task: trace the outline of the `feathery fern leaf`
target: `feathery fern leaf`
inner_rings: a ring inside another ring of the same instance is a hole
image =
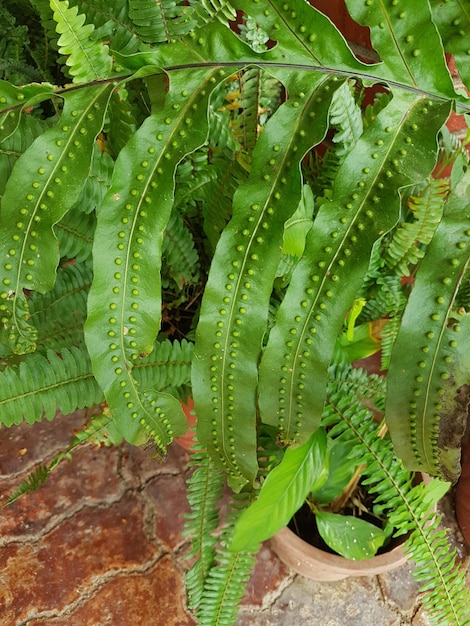
[[[11,504],[24,494],[31,493],[37,490],[40,486],[46,482],[50,472],[49,466],[40,465],[23,481],[22,481],[18,487],[8,499],[4,506]]]
[[[41,133],[42,134],[52,123],[47,120],[42,120],[34,116],[20,112],[16,114],[11,111],[1,123],[3,130],[0,136],[0,200],[3,195],[6,184],[14,165],[18,159]],[[11,133],[7,130],[10,120],[12,124],[10,127]]]
[[[74,210],[78,210],[84,213],[89,213],[94,211],[101,206],[103,199],[111,184],[111,178],[114,166],[114,161],[106,151],[102,151],[97,141],[94,148],[89,174],[86,180],[80,197]]]
[[[231,4],[229,0],[190,0],[190,4],[193,8],[199,24],[207,23],[215,18],[224,23],[235,20],[237,15],[236,10]]]
[[[83,344],[83,325],[86,318],[86,304],[88,291],[92,280],[92,265],[76,263],[59,268],[55,285],[52,290],[44,294],[33,292],[30,301],[30,318],[38,331],[38,347],[44,354],[48,349],[60,352],[62,347],[78,346]]]
[[[138,33],[142,40],[152,44],[164,42],[169,42],[173,39],[180,37],[188,33],[193,27],[196,24],[192,17],[192,7],[188,6],[180,0],[160,0],[158,3],[153,0],[129,0],[129,17],[134,23]]]
[[[110,47],[111,51],[118,51],[122,54],[132,54],[138,51],[142,44],[142,40],[136,31],[135,25],[129,16],[129,8],[127,0],[113,0],[113,3],[108,0],[93,0],[93,3],[86,0],[69,0],[69,7],[77,6],[79,13],[86,13],[88,23],[93,24],[94,29],[90,34],[90,40],[106,42]]]
[[[455,562],[456,549],[450,549],[443,530],[438,529],[439,517],[430,509],[450,485],[436,480],[425,490],[422,484],[413,487],[412,476],[397,460],[390,439],[378,435],[382,428],[376,424],[358,392],[358,383],[363,389],[374,383],[374,376],[371,380],[365,372],[355,371],[355,382],[351,384],[347,367],[337,367],[330,370],[333,379],[330,384],[326,408],[323,417],[323,424],[329,427],[331,435],[355,444],[351,457],[364,465],[362,482],[369,492],[374,495],[374,512],[379,515],[386,514],[390,523],[395,526],[394,536],[413,531],[406,541],[405,548],[416,564],[414,574],[418,581],[427,581],[422,587],[424,605],[433,613],[436,624],[463,625],[468,623],[469,616],[470,594],[464,583],[464,572]]]
[[[162,286],[167,289],[170,284],[174,284],[180,292],[186,285],[195,284],[199,276],[199,260],[197,252],[194,246],[194,240],[190,232],[185,226],[183,219],[177,212],[173,211],[166,227],[162,250]]]
[[[86,351],[75,348],[61,350],[60,357],[50,349],[45,357],[40,354],[31,354],[16,367],[9,367],[0,372],[0,407],[1,423],[7,426],[19,423],[24,420],[31,424],[42,419],[43,416],[50,421],[54,417],[58,408],[65,414],[69,414],[78,409],[101,403],[103,397],[102,392],[92,375],[90,363]]]
[[[280,94],[281,86],[279,82],[262,70],[257,68],[250,68],[240,73],[234,87],[225,97],[229,104],[224,107],[232,112],[231,130],[233,134],[246,153],[251,154],[260,133],[269,116],[276,110],[280,103]]]
[[[54,227],[54,231],[58,239],[60,255],[62,259],[74,260],[78,262],[82,262],[90,259],[92,252],[92,248],[93,236],[96,225],[96,217],[94,213],[87,214],[75,210],[67,212],[63,217]]]
[[[69,0],[50,0],[50,5],[53,12],[53,19],[57,24],[56,29],[59,34],[58,47],[61,54],[66,55],[66,63],[75,83],[89,82],[97,79],[109,77],[112,67],[112,59],[107,45],[99,41],[94,41],[91,36],[94,30],[94,24],[85,24],[86,15],[78,13],[78,7],[69,7]]]
[[[219,543],[216,549],[216,562],[208,572],[200,604],[196,611],[199,626],[232,626],[237,616],[239,604],[245,591],[246,585],[255,563],[254,552],[245,551],[233,552],[229,549],[236,523],[241,513],[247,507],[248,500],[245,496],[244,501],[240,499],[232,501],[232,508],[222,532]]]
[[[134,372],[137,381],[142,389],[153,388],[163,391],[170,387],[180,387],[189,383],[191,374],[191,365],[193,350],[193,344],[183,339],[181,342],[165,340],[155,342],[155,347],[151,354],[135,361]]]
[[[120,151],[130,139],[135,132],[137,127],[134,108],[129,100],[129,94],[128,90],[122,87],[113,91],[108,108],[109,123],[106,128],[107,140],[107,145],[112,156],[116,158]]]
[[[330,122],[332,126],[336,128],[338,132],[333,137],[333,142],[338,145],[335,151],[338,156],[343,156],[351,151],[351,150],[357,142],[363,131],[363,127],[361,111],[354,96],[354,85],[351,81],[347,81],[335,92],[330,110]]]
[[[409,196],[408,201],[408,206],[414,221],[405,221],[392,234],[387,243],[384,258],[387,266],[404,276],[410,276],[410,265],[416,265],[424,255],[423,245],[427,245],[431,240],[442,216],[442,212],[449,186],[447,181],[430,178],[426,187],[418,196]]]
[[[189,466],[193,468],[193,473],[187,484],[188,492],[188,500],[191,511],[186,517],[184,533],[191,538],[191,550],[188,557],[197,557],[196,561],[186,574],[186,583],[190,609],[195,610],[199,607],[203,599],[206,580],[209,572],[215,562],[215,546],[217,542],[217,538],[214,533],[219,523],[219,517],[218,504],[223,494],[224,482],[224,476],[220,469],[216,468],[207,453],[201,450],[197,445]]]

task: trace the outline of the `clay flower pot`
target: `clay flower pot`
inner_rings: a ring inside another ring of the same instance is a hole
[[[316,581],[331,581],[340,580],[352,576],[369,576],[390,571],[399,567],[407,561],[407,556],[400,545],[385,553],[377,555],[372,558],[359,561],[350,560],[338,555],[326,552],[315,547],[300,538],[286,526],[278,532],[270,541],[272,548],[285,564],[299,574]]]
[[[393,570],[405,564],[408,558],[402,546],[405,540],[406,536],[393,539],[391,544],[390,549],[371,558],[357,561],[348,559],[339,555],[330,553],[316,547],[305,541],[287,527],[283,527],[275,536],[270,539],[271,547],[285,564],[299,574],[316,581],[333,581],[356,576],[372,576]],[[425,484],[432,480],[427,474],[421,473],[421,479]]]

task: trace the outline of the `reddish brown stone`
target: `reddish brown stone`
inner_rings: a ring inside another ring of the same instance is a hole
[[[0,433],[0,477],[32,470],[36,464],[43,463],[45,459],[66,448],[73,439],[75,432],[86,424],[86,411],[79,411],[69,416],[63,416],[59,412],[52,422],[45,420],[31,425],[25,422],[8,428],[2,427]]]
[[[155,532],[160,541],[164,543],[168,550],[172,550],[181,543],[184,524],[184,515],[189,512],[189,506],[187,501],[185,480],[183,476],[179,475],[171,475],[169,476],[160,476],[154,479],[147,485],[146,490],[151,499],[154,504],[155,510]]]
[[[168,474],[181,474],[186,472],[189,455],[185,450],[173,443],[168,447],[166,455],[159,454],[155,447],[150,446],[142,447],[137,447],[127,444],[123,444],[121,451],[122,455],[122,474],[123,478],[129,486],[137,487],[145,483],[156,476]]]
[[[89,505],[97,504],[103,501],[116,500],[122,496],[125,487],[119,479],[118,470],[119,453],[117,448],[100,448],[88,444],[74,451],[72,460],[63,460],[49,475],[45,483],[34,492],[24,495],[5,509],[0,521],[0,534],[5,542],[6,536],[17,537],[26,534],[30,536],[56,523],[58,518],[69,515],[71,510],[79,508],[84,501]],[[29,474],[25,473],[0,483],[1,501],[5,501]]]
[[[156,558],[159,552],[158,546],[150,542],[144,531],[144,505],[133,495],[107,508],[85,508],[70,519],[64,521],[55,529],[44,537],[40,543],[26,543],[7,547],[0,550],[0,624],[14,624],[17,619],[26,617],[33,607],[36,611],[55,610],[61,611],[69,604],[90,592],[94,585],[96,577],[115,570],[120,571],[137,567]]]
[[[152,568],[143,574],[120,575],[105,584],[80,606],[60,617],[36,619],[29,622],[29,626],[104,626],[193,626],[195,622],[185,609],[183,601],[185,594],[182,576],[169,557],[164,557]]]
[[[261,549],[257,556],[257,561],[242,601],[242,606],[262,606],[264,597],[268,593],[276,592],[279,587],[291,576],[289,571],[266,543],[262,545]]]

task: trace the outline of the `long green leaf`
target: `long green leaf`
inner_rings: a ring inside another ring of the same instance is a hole
[[[232,219],[224,231],[218,243],[204,295],[197,335],[193,373],[193,389],[198,421],[198,439],[227,471],[238,487],[253,480],[257,472],[256,435],[256,392],[258,363],[269,310],[269,300],[279,261],[285,222],[295,210],[301,197],[300,161],[309,148],[322,140],[326,131],[328,110],[332,95],[341,82],[323,76],[310,77],[304,82],[298,73],[290,72],[283,77],[291,97],[269,120],[253,152],[250,178],[235,192]]]
[[[459,474],[460,442],[465,426],[469,400],[470,358],[468,350],[468,338],[470,330],[470,317],[467,312],[455,310],[456,295],[470,265],[470,228],[466,213],[470,200],[470,172],[468,170],[450,196],[445,208],[443,218],[429,246],[416,276],[416,280],[406,308],[398,336],[393,348],[388,379],[386,418],[396,450],[410,468],[443,475],[445,479],[455,481]],[[403,420],[404,414],[410,420]]]
[[[453,55],[459,71],[460,76],[466,85],[470,87],[469,41],[470,23],[470,4],[468,0],[454,0],[451,2],[442,2],[442,0],[430,0],[432,15],[442,38],[445,50]]]
[[[17,353],[33,349],[36,333],[28,322],[26,301],[22,289],[36,290],[43,293],[52,288],[59,259],[58,244],[52,228],[77,200],[88,176],[95,138],[102,128],[107,102],[112,89],[112,85],[97,85],[64,94],[64,109],[58,124],[37,138],[16,163],[9,179],[2,199],[0,213],[0,271],[2,320],[8,339]]]
[[[305,253],[294,272],[292,280],[276,318],[260,367],[259,402],[262,421],[280,427],[287,441],[304,442],[319,425],[326,394],[327,374],[337,336],[365,275],[373,243],[397,221],[399,206],[398,189],[428,175],[434,164],[437,149],[436,134],[449,114],[449,105],[424,100],[412,94],[401,93],[396,95],[367,130],[344,161],[337,174],[332,201],[322,206],[307,237]],[[426,127],[418,125],[424,114],[427,121]]]
[[[173,72],[170,78],[170,87],[164,106],[155,110],[121,151],[117,160],[111,186],[99,211],[93,251],[95,274],[89,297],[89,314],[86,326],[86,340],[93,364],[93,371],[104,392],[118,429],[127,440],[134,443],[142,439],[142,425],[146,427],[163,449],[173,436],[185,432],[185,419],[177,400],[148,389],[139,390],[132,375],[132,367],[141,354],[150,354],[160,326],[161,314],[161,280],[160,275],[162,243],[173,202],[175,168],[183,156],[199,147],[204,142],[207,132],[207,104],[212,87],[226,75],[217,68],[192,70],[190,77],[186,72]],[[162,89],[164,83],[160,81],[153,88]]]
[[[358,22],[370,28],[372,43],[381,58],[381,63],[374,67],[370,68],[371,72],[431,93],[441,93],[451,98],[456,95],[446,64],[441,40],[432,19],[428,0],[414,0],[412,5],[401,0],[386,2],[378,0],[346,0],[347,7],[352,17]]]

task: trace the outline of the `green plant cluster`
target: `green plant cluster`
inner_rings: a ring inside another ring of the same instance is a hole
[[[470,172],[465,145],[451,138],[444,126],[451,112],[470,113],[467,95],[454,85],[446,65],[446,53],[453,55],[462,80],[468,87],[468,1],[415,0],[412,8],[403,0],[346,0],[351,18],[369,28],[377,62],[357,57],[331,21],[303,0],[121,0],[89,3],[78,0],[3,0],[0,4],[2,59],[0,66],[0,423],[6,426],[98,404],[103,408],[103,420],[85,429],[84,441],[98,429],[109,442],[141,444],[151,438],[162,451],[187,428],[180,401],[191,390],[197,410],[200,470],[190,489],[195,506],[192,523],[199,527],[194,552],[199,558],[189,592],[201,623],[232,623],[252,557],[242,551],[230,552],[230,530],[283,456],[302,448],[319,429],[329,403],[332,367],[382,348],[382,364],[388,371],[383,410],[394,451],[407,467],[451,481],[458,479],[460,447],[469,401],[470,368],[469,329]],[[229,484],[234,493],[234,515],[223,537],[221,563],[213,568],[216,518],[210,505],[218,491],[207,488],[213,475]],[[453,561],[440,561],[441,548],[423,550],[419,539],[411,541],[422,577],[440,578],[440,591],[453,585]],[[464,607],[447,590],[429,600],[441,622],[468,623]],[[428,514],[417,500],[415,526],[421,539]],[[234,583],[230,595],[222,594],[228,576]],[[379,441],[376,457],[387,454]]]

